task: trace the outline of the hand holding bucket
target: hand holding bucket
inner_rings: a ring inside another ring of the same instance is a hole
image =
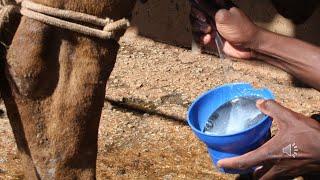
[[[193,131],[199,139],[207,145],[209,153],[215,165],[217,165],[217,162],[222,159],[239,156],[258,148],[270,138],[270,130],[272,122],[269,117],[265,116],[259,123],[243,131],[237,133],[225,135],[209,135],[203,132],[204,127],[211,114],[217,110],[222,105],[236,98],[241,97],[256,96],[262,99],[274,99],[273,93],[266,89],[254,89],[250,84],[242,83],[238,83],[234,84],[229,84],[221,86],[215,89],[211,90],[197,98],[191,106],[188,112],[188,122]],[[237,171],[223,168],[219,171],[229,173],[247,173],[253,171],[253,168],[245,171]]]

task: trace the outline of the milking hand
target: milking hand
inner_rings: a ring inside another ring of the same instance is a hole
[[[229,9],[236,6],[230,1],[222,0],[189,0],[190,3],[197,9],[202,12],[203,12],[210,24],[214,29],[214,30],[212,33],[212,34],[215,38],[215,44],[214,44],[218,52],[219,57],[222,59],[226,58],[225,57],[225,55],[223,51],[224,41],[224,40],[217,30],[216,29],[215,21],[214,19],[214,15],[218,10],[223,8],[228,9]]]

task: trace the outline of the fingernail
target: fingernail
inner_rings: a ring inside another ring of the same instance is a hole
[[[256,104],[257,106],[262,104],[266,101],[264,99],[260,99],[256,101]]]
[[[201,38],[203,44],[206,45],[209,43],[210,43],[211,39],[211,38],[210,34],[207,34]]]
[[[262,169],[263,167],[264,166],[259,166],[255,168],[255,171],[258,171]]]

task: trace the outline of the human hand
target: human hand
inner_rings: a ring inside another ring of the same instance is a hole
[[[217,34],[217,32],[215,24],[214,15],[219,9],[230,9],[231,7],[235,7],[235,5],[229,0],[190,0],[191,8],[190,15],[190,19],[192,30],[193,38],[199,47],[200,46],[202,51],[212,53],[218,53],[218,51],[217,47],[215,43],[215,38]],[[210,34],[210,37],[212,37],[213,41],[209,41],[205,43],[203,43],[203,39],[202,39],[206,34]]]
[[[196,9],[192,7],[191,14],[191,23],[193,31],[194,36],[202,46],[214,46],[214,41],[215,35],[212,31],[218,30],[218,31],[226,41],[223,49],[226,54],[230,56],[238,58],[249,59],[254,56],[254,51],[252,51],[258,43],[258,36],[261,29],[257,26],[241,11],[237,7],[233,7],[228,10],[226,9],[221,9],[216,13],[212,12],[215,22],[216,27],[212,26],[205,17],[203,13]]]
[[[221,160],[217,163],[219,167],[234,169],[245,170],[254,167],[258,167],[254,173],[257,178],[265,179],[269,179],[289,177],[294,177],[306,174],[307,173],[320,172],[320,123],[312,119],[292,111],[271,100],[259,100],[257,103],[257,107],[265,114],[273,118],[273,121],[277,123],[279,129],[277,134],[269,141],[259,148],[242,156]],[[284,148],[290,146],[289,152],[285,153]]]

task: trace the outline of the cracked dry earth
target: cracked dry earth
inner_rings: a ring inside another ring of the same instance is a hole
[[[128,31],[121,41],[121,46],[116,66],[109,80],[99,134],[99,150],[97,166],[97,179],[233,179],[237,176],[218,173],[214,168],[204,145],[197,140],[185,122],[187,108],[194,98],[205,91],[225,83],[236,82],[251,82],[257,87],[267,87],[275,93],[277,100],[295,111],[308,115],[319,113],[320,97],[318,92],[312,89],[295,87],[294,82],[290,76],[280,70],[258,62],[252,61],[221,60],[209,55],[195,55],[189,50],[155,42],[151,40],[136,36],[132,31]],[[20,162],[15,145],[9,122],[4,112],[0,112],[0,179],[23,179],[21,172]],[[5,111],[4,105],[0,108]]]

